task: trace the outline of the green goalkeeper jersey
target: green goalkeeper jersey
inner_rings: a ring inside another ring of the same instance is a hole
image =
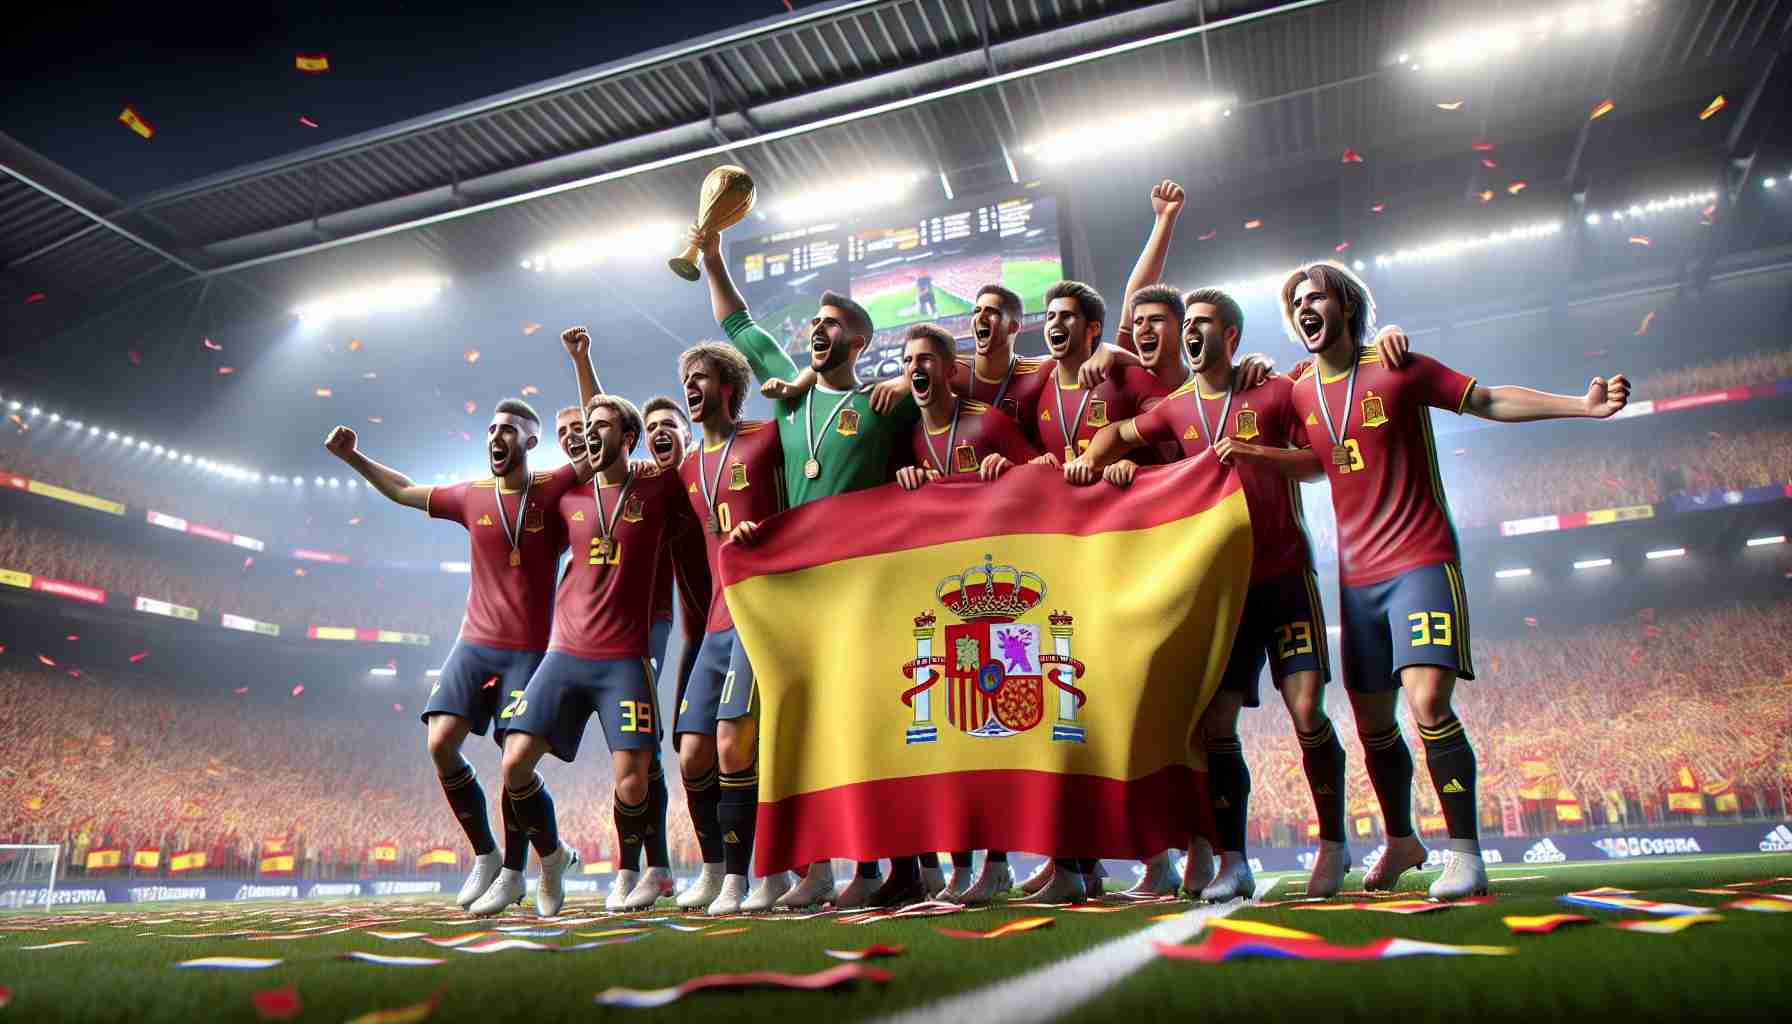
[[[892,456],[905,444],[920,413],[912,397],[906,395],[887,415],[873,412],[866,388],[844,393],[818,384],[799,400],[774,402],[779,425],[787,493],[791,507],[827,497],[880,485],[891,480]],[[760,384],[774,377],[792,381],[801,371],[786,351],[743,310],[731,315],[721,324],[730,340],[745,356]],[[805,469],[813,460],[818,474],[811,479]]]

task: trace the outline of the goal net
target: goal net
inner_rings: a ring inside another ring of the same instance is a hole
[[[54,845],[0,844],[0,909],[37,908],[49,909],[54,903],[54,894],[60,867],[60,846]]]

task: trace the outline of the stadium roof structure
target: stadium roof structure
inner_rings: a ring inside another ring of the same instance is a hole
[[[1624,0],[1578,6],[1582,38],[1611,37],[1587,59],[1558,59],[1529,37],[1439,84],[1414,85],[1416,56],[1428,39],[1493,21],[1485,5],[1425,0],[1297,0],[1278,4],[1229,0],[834,0],[133,199],[117,199],[0,135],[0,257],[8,303],[40,290],[71,299],[39,315],[6,317],[3,343],[18,356],[105,314],[200,280],[268,313],[286,309],[303,293],[360,272],[419,265],[463,273],[517,257],[579,225],[688,214],[702,174],[724,159],[748,166],[769,193],[877,173],[894,155],[947,177],[960,193],[1042,174],[1022,152],[1029,139],[1128,107],[1147,113],[1225,96],[1229,111],[1223,145],[1205,145],[1192,133],[1157,143],[1200,188],[1268,192],[1335,180],[1340,151],[1375,151],[1385,188],[1401,188],[1399,170],[1462,156],[1470,134],[1547,149],[1567,190],[1583,192],[1595,161],[1604,166],[1697,146],[1684,117],[1666,119],[1661,111],[1740,84],[1722,151],[1711,155],[1711,179],[1739,187],[1762,119],[1752,116],[1769,82],[1785,77],[1792,4],[1773,0]],[[1647,149],[1588,148],[1590,104],[1621,92],[1620,117],[1646,120]],[[1436,104],[1445,87],[1483,111],[1466,118],[1441,115]]]

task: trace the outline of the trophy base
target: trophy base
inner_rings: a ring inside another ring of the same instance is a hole
[[[674,257],[668,261],[668,266],[677,276],[691,282],[699,280],[700,272],[697,266],[693,261],[680,257]]]

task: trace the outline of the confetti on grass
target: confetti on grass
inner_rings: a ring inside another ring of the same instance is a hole
[[[416,1024],[430,1017],[440,1001],[440,996],[436,995],[424,1002],[387,1010],[374,1011],[352,1018],[347,1024]]]
[[[46,944],[16,947],[22,951],[41,951],[83,945],[87,944],[86,940],[65,940]]]
[[[423,957],[391,956],[359,951],[352,951],[342,955],[340,959],[371,963],[387,966],[410,967],[433,966],[446,962],[442,959]]]
[[[1565,925],[1592,922],[1591,918],[1577,914],[1549,914],[1529,916],[1517,915],[1503,917],[1502,921],[1512,932],[1526,934],[1547,934]]]
[[[1696,925],[1723,921],[1722,915],[1706,913],[1679,915],[1663,920],[1642,919],[1613,922],[1611,926],[1629,931],[1656,934],[1676,934]]]
[[[832,968],[806,975],[794,975],[771,972],[707,975],[692,979],[674,987],[654,990],[638,990],[618,987],[605,990],[596,996],[598,1005],[634,1008],[654,1008],[669,1005],[695,992],[707,989],[765,987],[799,991],[819,991],[860,980],[882,984],[890,981],[893,976],[889,972],[856,964],[843,964]]]
[[[1294,938],[1249,934],[1231,930],[1221,929],[1210,932],[1200,944],[1192,946],[1153,943],[1157,953],[1167,958],[1217,964],[1229,960],[1260,957],[1323,961],[1367,961],[1426,955],[1455,956],[1501,956],[1516,953],[1515,947],[1451,945],[1398,938],[1379,939],[1360,946],[1335,945],[1318,938]]]
[[[247,970],[266,969],[280,965],[283,961],[277,958],[272,959],[262,958],[220,956],[200,958],[181,962],[175,965],[180,968]]]
[[[904,947],[900,945],[875,944],[858,950],[846,950],[824,949],[823,954],[838,960],[853,962],[884,957],[895,957],[903,952]]]
[[[987,931],[982,931],[951,929],[936,929],[940,934],[957,938],[980,939],[993,939],[1035,930],[1052,925],[1054,919],[1050,917],[1030,917],[1016,920]]]
[[[295,1018],[302,1012],[303,1004],[296,987],[288,986],[282,988],[259,991],[252,994],[252,1004],[259,1020],[287,1020]]]

